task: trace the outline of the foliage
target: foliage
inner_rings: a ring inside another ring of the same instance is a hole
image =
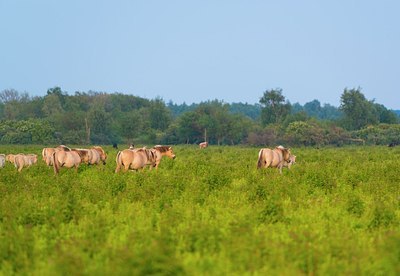
[[[272,89],[264,92],[263,96],[261,97],[259,102],[262,106],[261,115],[261,120],[264,125],[275,123],[279,123],[283,121],[290,112],[291,106],[289,102],[285,102],[285,98],[282,93],[282,89]]]
[[[308,146],[321,145],[326,144],[326,142],[323,129],[316,124],[310,122],[298,121],[290,123],[288,127],[286,132],[289,140],[291,140],[293,144],[296,140],[296,142],[304,145],[304,146]]]
[[[73,170],[63,169],[57,178],[42,160],[18,174],[9,162],[0,171],[0,275],[57,275],[62,274],[91,275],[95,274],[138,275],[159,274],[166,275],[297,275],[301,274],[326,275],[399,275],[400,223],[398,158],[400,149],[377,146],[330,148],[292,148],[292,152],[297,155],[297,163],[289,170],[285,169],[282,175],[275,169],[256,170],[258,147],[214,146],[201,150],[194,146],[178,146],[173,148],[178,156],[175,160],[163,159],[158,170],[114,174],[116,150],[106,146],[108,161],[105,166],[80,166],[78,174]],[[2,146],[2,154],[19,152],[40,154],[42,146]]]
[[[292,107],[292,113],[297,114],[295,113],[304,112],[310,117],[313,117],[320,120],[337,120],[341,118],[343,116],[341,111],[338,108],[326,103],[325,103],[322,107],[320,102],[316,99],[306,103],[302,106],[298,103],[293,104]]]
[[[400,124],[380,124],[375,126],[369,126],[360,130],[352,132],[352,135],[357,138],[360,138],[364,140],[369,144],[382,145],[387,145],[391,143],[400,144]]]
[[[303,106],[298,103],[291,105],[282,93],[282,89],[266,90],[260,100],[260,104],[227,103],[217,100],[208,101],[189,105],[185,103],[178,105],[171,102],[167,104],[160,98],[150,100],[130,95],[90,91],[86,92],[76,92],[71,96],[59,87],[49,88],[44,97],[30,97],[26,92],[22,93],[12,89],[0,91],[0,118],[4,124],[0,131],[0,143],[53,143],[76,144],[141,144],[157,144],[161,143],[174,144],[196,144],[206,140],[211,144],[224,145],[246,144],[253,145],[273,145],[287,143],[294,145],[319,145],[331,144],[339,146],[357,141],[381,144],[395,140],[390,132],[386,138],[384,132],[375,135],[375,141],[370,140],[371,135],[360,129],[384,123],[395,126],[399,123],[399,118],[394,112],[387,109],[382,105],[367,100],[359,89],[345,89],[340,110],[328,104],[323,105],[317,100],[310,101]],[[20,125],[31,125],[27,128],[20,129]]]
[[[369,125],[375,125],[379,123],[387,123],[391,124],[398,123],[398,119],[395,113],[386,109],[383,105],[377,104],[372,101],[367,100],[361,92],[360,88],[356,89],[345,89],[341,97],[341,104],[340,109],[344,112],[343,124],[347,129],[352,130],[357,130],[365,127]]]
[[[55,139],[53,136],[54,130],[48,122],[44,120],[31,119],[26,121],[0,121],[0,142],[3,144],[42,144],[53,143]]]

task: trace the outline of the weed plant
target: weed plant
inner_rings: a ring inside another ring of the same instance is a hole
[[[39,158],[39,163],[18,173],[10,163],[0,170],[0,275],[26,274],[31,275],[147,275],[151,274],[170,275],[296,275],[300,274],[319,275],[400,275],[400,173],[399,166],[400,148],[375,147],[313,148],[293,148],[297,163],[280,175],[277,169],[256,169],[258,148],[233,146],[222,147],[212,146],[202,150],[194,146],[175,146],[174,150],[177,156],[176,160],[163,159],[158,170],[114,174],[116,150],[106,146],[108,157],[107,165],[90,166],[82,165],[76,174],[74,170],[63,168],[58,176]],[[41,146],[2,146],[0,153],[23,152],[41,154]]]

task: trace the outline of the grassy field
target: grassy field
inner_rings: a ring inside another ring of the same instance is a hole
[[[234,147],[210,147],[202,151],[194,146],[175,146],[176,160],[163,159],[158,170],[114,174],[116,150],[106,147],[109,155],[107,166],[81,166],[77,175],[74,170],[62,169],[59,176],[54,176],[52,168],[47,168],[41,158],[39,163],[18,173],[10,163],[0,170],[0,274],[7,275],[19,274],[40,275],[68,274],[77,275],[146,275],[150,274],[173,275],[344,275],[400,275],[400,171],[399,166],[400,148],[375,147],[313,148],[293,148],[291,152],[297,155],[297,162],[289,172],[286,168],[281,176],[276,169],[256,170],[258,148]],[[41,153],[41,146],[14,147],[1,146],[0,153]]]

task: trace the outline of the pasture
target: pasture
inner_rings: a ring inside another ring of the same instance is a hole
[[[259,148],[233,146],[227,147],[210,146],[204,150],[194,146],[174,146],[176,160],[163,158],[158,170],[147,170],[140,172],[114,173],[116,166],[115,159],[117,151],[111,147],[104,147],[108,153],[107,164],[94,166],[80,165],[77,175],[73,169],[62,168],[59,175],[55,176],[52,167],[47,167],[40,157],[37,164],[18,173],[10,163],[0,170],[0,275],[26,274],[37,275],[71,274],[76,275],[144,275],[151,274],[174,275],[240,275],[248,274],[263,275],[277,274],[290,275],[306,274],[327,275],[349,274],[400,275],[400,171],[399,166],[400,148],[377,147],[311,148],[291,148],[297,162],[290,170],[284,168],[282,176],[277,169],[256,169]],[[43,146],[0,146],[0,153],[41,153]]]

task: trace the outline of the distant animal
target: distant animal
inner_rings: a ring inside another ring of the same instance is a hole
[[[122,167],[125,172],[129,169],[136,170],[143,169],[145,166],[150,165],[150,168],[154,167],[156,162],[156,151],[152,149],[141,148],[139,149],[126,149],[117,153],[116,160],[117,165],[116,168],[115,173],[118,173]]]
[[[152,148],[155,150],[156,150],[156,161],[154,166],[158,169],[158,167],[161,161],[162,157],[162,156],[166,156],[172,159],[175,159],[176,157],[176,156],[171,146],[167,146],[157,145]]]
[[[283,146],[279,146],[274,149],[264,148],[260,149],[258,156],[257,169],[264,168],[272,167],[273,168],[278,168],[281,174],[282,174],[282,169],[286,161],[289,164],[291,153],[289,148],[284,148]]]
[[[92,153],[90,150],[86,149],[77,149],[73,148],[75,149],[71,149],[71,151],[78,153],[81,159],[81,163],[89,164],[91,159]]]
[[[24,167],[28,167],[36,163],[37,163],[37,155],[35,154],[16,154],[18,155],[14,155],[14,166],[17,168],[18,172],[21,172]]]
[[[42,157],[45,162],[48,166],[52,166],[53,165],[52,160],[52,154],[57,150],[69,151],[72,150],[68,147],[64,145],[61,145],[55,148],[43,148],[42,153]]]
[[[113,143],[112,145],[114,149],[118,149],[118,147],[117,143]]]
[[[42,153],[42,157],[45,162],[47,166],[51,166],[53,165],[52,160],[52,155],[56,149],[54,148],[43,148]]]
[[[7,154],[6,157],[6,161],[7,161],[14,164],[16,154]]]
[[[296,156],[294,155],[290,155],[289,159],[286,161],[284,161],[283,166],[284,167],[288,167],[286,168],[290,169],[292,165],[296,163]]]
[[[388,144],[388,147],[394,147],[398,145],[398,143],[396,142],[390,142],[392,143]]]
[[[199,148],[201,149],[205,149],[204,148],[208,147],[208,142],[202,142],[199,144]]]
[[[3,168],[5,166],[5,162],[6,158],[5,154],[0,154],[0,168]]]
[[[134,145],[132,144],[130,144],[129,149],[132,150],[134,149]]]
[[[102,162],[104,166],[106,163],[107,155],[101,146],[94,146],[89,150],[91,154],[90,157],[89,164],[98,164],[101,162]]]
[[[70,168],[75,167],[76,173],[78,170],[78,168],[82,161],[81,157],[77,151],[69,151],[57,150],[59,151],[55,151],[52,155],[52,160],[54,171],[54,172],[57,176],[61,167],[65,167]]]

